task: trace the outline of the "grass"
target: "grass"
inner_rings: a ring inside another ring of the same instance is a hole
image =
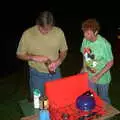
[[[26,88],[27,88],[26,84],[27,82],[26,78],[26,74],[25,69],[21,67],[22,68],[13,73],[8,75],[8,76],[0,78],[0,96],[1,94],[0,101],[0,116],[1,120],[19,120],[20,118],[23,114],[22,114],[18,104],[18,101],[24,99],[28,94]],[[69,76],[78,73],[82,65],[81,56],[80,54],[71,53],[70,55],[69,53],[66,59],[62,65],[61,68],[63,76]],[[120,109],[120,102],[119,104],[120,98],[118,97],[120,93],[119,84],[120,83],[119,78],[120,68],[119,70],[119,65],[115,65],[112,70],[112,81],[110,87],[110,95],[112,102],[113,106],[114,106],[119,109]]]

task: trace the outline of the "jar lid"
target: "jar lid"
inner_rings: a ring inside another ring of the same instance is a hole
[[[48,97],[46,96],[42,96],[41,95],[40,100],[48,100]]]
[[[40,90],[38,89],[34,89],[33,94],[37,96],[40,96]]]

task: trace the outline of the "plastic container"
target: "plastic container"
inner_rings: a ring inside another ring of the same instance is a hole
[[[34,107],[35,109],[39,109],[40,105],[39,103],[39,99],[41,95],[39,89],[34,89],[33,92],[34,103]]]
[[[50,120],[50,115],[48,110],[40,110],[39,113],[39,119],[37,120]]]

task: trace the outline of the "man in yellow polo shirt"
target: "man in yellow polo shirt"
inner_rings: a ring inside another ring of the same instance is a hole
[[[68,48],[66,40],[63,32],[60,28],[55,26],[54,23],[54,19],[52,13],[48,11],[45,11],[41,13],[36,20],[36,25],[31,27],[24,31],[20,40],[19,43],[16,54],[17,54],[17,57],[22,60],[28,61],[29,68],[30,72],[30,78],[29,83],[30,85],[31,99],[33,95],[33,89],[37,88],[38,89],[40,90],[41,94],[45,95],[44,90],[44,83],[49,80],[52,80],[60,78],[61,76],[59,67],[65,58],[66,57]]]

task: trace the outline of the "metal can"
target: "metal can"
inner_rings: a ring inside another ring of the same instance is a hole
[[[40,102],[39,106],[40,104],[40,109],[43,110],[45,110],[49,108],[49,106],[48,97],[46,96],[41,96],[39,102]]]

